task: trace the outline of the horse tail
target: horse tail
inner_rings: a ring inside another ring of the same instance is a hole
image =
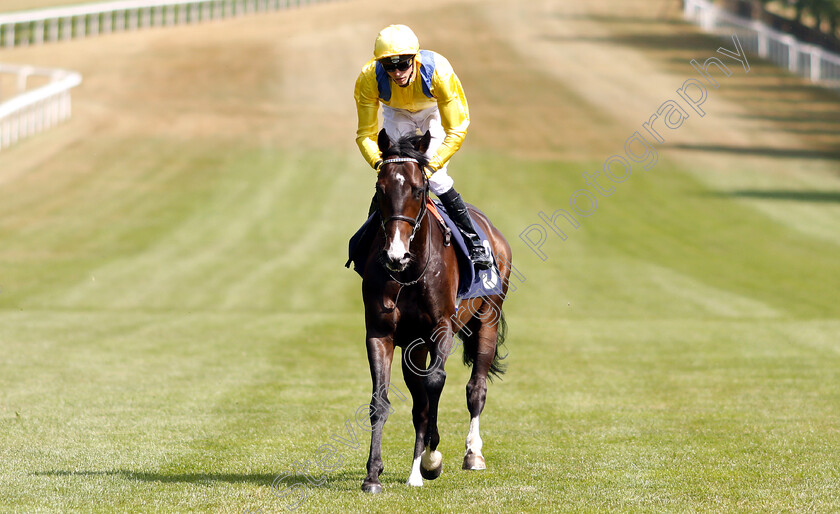
[[[509,356],[506,348],[503,357],[499,352],[500,348],[504,345],[507,335],[507,322],[502,311],[498,323],[497,337],[494,357],[489,372],[491,376],[491,382],[493,376],[500,378],[506,371],[507,365],[500,362]]]
[[[500,362],[508,357],[508,351],[504,355],[500,355],[500,348],[504,345],[507,335],[507,324],[503,310],[497,321],[497,333],[496,342],[493,360],[491,363],[488,375],[492,382],[493,377],[500,378],[506,371],[507,365]],[[463,361],[465,365],[472,366],[477,358],[478,348],[478,339],[477,332],[482,322],[478,318],[474,318],[466,325],[467,330],[462,330],[457,334],[463,344]]]

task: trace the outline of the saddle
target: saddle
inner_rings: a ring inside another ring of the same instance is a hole
[[[458,259],[459,267],[459,283],[457,295],[459,299],[466,299],[502,293],[502,285],[499,275],[497,265],[490,269],[477,271],[470,260],[468,247],[463,236],[440,202],[429,198],[427,205],[429,211],[444,232],[444,246],[453,245]],[[363,276],[367,258],[379,227],[380,213],[376,210],[363,224],[351,238],[349,242],[349,258],[344,266],[349,268],[352,262],[354,271]],[[485,248],[491,248],[488,238],[480,225],[473,217],[473,222]]]

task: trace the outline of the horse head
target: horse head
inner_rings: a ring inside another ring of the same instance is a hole
[[[414,257],[410,250],[412,241],[420,228],[425,213],[429,184],[424,172],[428,159],[425,154],[428,149],[431,137],[428,131],[423,136],[415,135],[404,136],[396,142],[392,142],[383,128],[378,135],[378,146],[382,153],[383,163],[380,168],[376,185],[376,195],[379,206],[385,240],[381,260],[388,269],[395,272],[404,271]]]

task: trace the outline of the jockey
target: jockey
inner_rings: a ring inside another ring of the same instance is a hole
[[[464,91],[448,60],[433,51],[420,50],[418,39],[411,29],[404,25],[391,25],[382,30],[376,39],[373,58],[364,65],[355,85],[355,97],[358,116],[357,143],[364,157],[377,172],[382,161],[377,142],[379,105],[383,103],[383,127],[393,141],[407,134],[425,133],[428,129],[432,138],[427,153],[429,165],[425,171],[429,179],[430,189],[439,198],[468,243],[471,260],[477,269],[488,269],[492,267],[492,258],[483,246],[462,199],[453,187],[453,179],[447,174],[447,162],[461,146],[469,124],[469,113]]]

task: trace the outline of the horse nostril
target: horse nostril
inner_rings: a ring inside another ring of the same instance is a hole
[[[410,253],[406,252],[403,257],[402,260],[402,261],[406,262],[410,260],[411,256]]]

